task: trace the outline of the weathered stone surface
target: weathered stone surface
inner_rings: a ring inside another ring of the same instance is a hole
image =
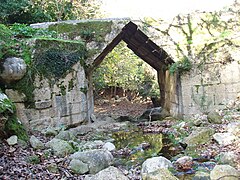
[[[158,156],[160,157],[155,157],[147,159],[142,165],[141,173],[143,177],[146,174],[148,174],[157,170],[160,168],[168,168],[173,167],[172,162],[165,158],[166,157]]]
[[[112,151],[116,149],[115,145],[113,143],[109,142],[108,142],[103,145],[103,149],[105,149],[109,151]]]
[[[52,101],[50,100],[46,100],[48,101],[41,101],[35,102],[35,105],[36,109],[44,109],[48,108],[52,106]]]
[[[50,163],[52,164],[48,164],[46,168],[48,168],[46,169],[52,173],[58,173],[59,172],[58,167],[59,166],[55,163]]]
[[[89,178],[86,178],[86,180],[129,180],[129,178],[122,173],[118,168],[111,166],[107,168],[103,170],[102,170],[93,176]]]
[[[151,118],[151,121],[159,120],[163,120],[165,117],[169,116],[169,113],[164,109],[160,107],[155,108],[149,109],[144,112],[140,118],[141,119],[146,119],[150,120]]]
[[[15,135],[12,136],[7,139],[8,146],[9,145],[13,145],[17,144],[18,140],[18,137]]]
[[[89,170],[88,165],[87,163],[83,163],[83,162],[77,159],[73,159],[73,161],[72,159],[69,165],[69,169],[74,173],[79,174],[84,174],[88,172]]]
[[[185,156],[178,158],[175,163],[175,164],[177,168],[178,169],[184,171],[191,169],[193,165],[193,161],[192,157],[188,156]]]
[[[31,146],[35,149],[43,149],[44,148],[44,144],[36,137],[32,135],[30,138],[30,142]]]
[[[55,136],[55,138],[56,138],[67,141],[74,140],[76,140],[76,138],[74,134],[70,131],[60,131],[58,135]]]
[[[51,148],[54,152],[55,155],[61,157],[63,157],[74,152],[74,151],[70,144],[67,142],[63,140],[54,138],[55,139],[53,139],[47,143],[46,142],[46,147]]]
[[[240,176],[240,173],[234,168],[229,165],[216,165],[212,171],[210,172],[210,176],[211,180],[220,180],[218,179],[225,180],[239,180]]]
[[[221,124],[222,122],[222,117],[215,111],[211,111],[208,115],[207,117],[209,122],[215,124]]]
[[[178,180],[178,178],[172,175],[170,171],[168,169],[164,168],[158,168],[160,169],[156,169],[155,171],[147,173],[142,175],[142,179],[145,180]]]
[[[214,129],[209,128],[205,127],[206,128],[198,128],[192,132],[189,136],[183,139],[183,143],[185,143],[190,146],[198,145],[199,144],[203,144],[209,142],[212,137],[212,136],[214,133]]]
[[[93,141],[81,142],[78,147],[79,149],[83,150],[98,149],[104,145],[104,142],[100,140],[97,140]]]
[[[215,133],[213,136],[213,137],[220,145],[224,145],[225,146],[233,143],[235,139],[236,140],[238,138],[230,133]]]
[[[197,171],[192,180],[210,180],[210,174],[206,172],[201,171]]]
[[[34,96],[34,100],[37,102],[38,101],[47,101],[51,99],[51,91],[50,87],[49,87],[46,85],[44,85],[44,87],[35,88],[33,92]],[[38,82],[37,80],[35,83],[35,86],[43,86],[42,83],[46,84],[45,83],[46,79],[42,80]]]
[[[73,132],[73,134],[78,135],[84,135],[91,132],[95,130],[94,128],[86,125],[80,125],[82,126],[77,126],[79,127],[69,129],[69,131]]]
[[[237,161],[238,155],[236,154],[232,151],[228,152],[221,152],[217,157],[218,160],[219,158],[218,162],[221,164],[227,164],[233,166],[233,167],[237,165]]]
[[[51,127],[53,128],[49,127],[48,128],[41,131],[41,134],[42,132],[45,136],[49,137],[52,136],[56,136],[58,134],[58,130],[57,132],[56,128]]]
[[[240,136],[240,122],[231,122],[233,123],[229,123],[227,126],[227,131],[232,134],[236,136]]]
[[[6,89],[5,91],[6,95],[10,98],[12,102],[17,103],[26,101],[23,99],[26,97],[25,94],[22,93],[12,89]]]
[[[14,57],[12,57],[4,60],[3,64],[1,64],[1,69],[3,69],[3,70],[0,75],[1,79],[7,83],[13,82],[14,81],[19,80],[25,75],[26,71],[26,67],[27,67],[23,59]]]
[[[90,174],[94,174],[111,165],[113,158],[112,154],[108,151],[104,150],[88,150],[90,151],[78,152],[77,152],[73,154],[68,158],[72,159],[76,159],[80,160],[84,163],[88,164]]]
[[[96,129],[95,128],[85,125],[80,125],[82,126],[77,126],[79,127],[69,129],[69,131],[73,132],[76,136],[79,135],[84,135],[88,133],[92,132]]]

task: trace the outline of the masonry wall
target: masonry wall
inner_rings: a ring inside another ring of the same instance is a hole
[[[181,77],[182,98],[183,102],[183,114],[185,118],[190,117],[198,113],[207,113],[213,110],[225,108],[228,103],[236,99],[240,92],[240,64],[238,59],[233,61],[224,63],[218,62],[208,63],[201,67],[194,65],[192,70],[188,73],[182,76]]]

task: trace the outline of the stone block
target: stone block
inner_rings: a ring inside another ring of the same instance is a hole
[[[53,126],[55,123],[56,119],[54,119],[50,117],[43,117],[45,118],[31,120],[30,123],[30,125],[31,129],[36,130],[41,130],[45,129],[50,126]]]
[[[6,89],[5,91],[6,95],[10,98],[8,99],[12,99],[10,100],[15,103],[19,103],[24,102],[25,96],[26,98],[25,94],[22,93],[12,89]]]
[[[225,65],[221,72],[221,83],[227,83],[231,82],[231,83],[235,82],[239,82],[240,72],[240,64],[237,63],[237,61],[233,61],[232,63],[228,64]]]
[[[36,109],[44,109],[48,108],[52,106],[52,101],[51,100],[47,100],[45,101],[41,101],[35,102],[35,105]]]
[[[45,87],[47,88],[36,88],[33,92],[34,96],[34,100],[36,101],[49,100],[51,99],[51,91],[49,87]]]
[[[85,121],[87,114],[86,116],[86,112],[81,112],[83,113],[76,114],[72,114],[69,116],[61,117],[60,119],[57,123],[58,127],[60,125],[77,125],[83,123]]]

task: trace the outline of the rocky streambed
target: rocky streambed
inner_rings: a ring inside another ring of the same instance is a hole
[[[0,179],[76,179],[99,180],[120,180],[131,179],[136,180],[141,179],[145,180],[198,179],[211,179],[215,180],[220,179],[232,180],[239,179],[240,161],[240,103],[238,99],[234,105],[223,110],[210,112],[208,115],[196,115],[189,120],[181,120],[170,117],[166,117],[152,122],[147,119],[134,119],[124,116],[101,116],[97,117],[94,123],[82,125],[74,128],[59,127],[29,132],[30,138],[29,142],[23,141],[14,135],[7,139],[3,139],[0,144]]]

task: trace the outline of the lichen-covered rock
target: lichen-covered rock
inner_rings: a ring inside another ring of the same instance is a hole
[[[112,151],[116,149],[115,145],[113,143],[109,142],[108,142],[103,145],[103,149],[105,149],[109,151]]]
[[[178,178],[173,175],[172,174],[168,169],[164,168],[160,168],[152,172],[147,173],[142,175],[142,179],[145,180],[178,180]]]
[[[12,136],[7,139],[8,146],[9,145],[13,145],[17,144],[18,140],[18,137],[15,135]]]
[[[72,159],[69,165],[69,169],[74,173],[79,174],[84,174],[88,172],[89,171],[88,164],[84,163],[81,161],[77,159],[73,159],[73,161]]]
[[[219,163],[222,164],[227,164],[233,166],[233,167],[237,165],[237,162],[238,156],[235,152],[231,151],[229,152],[221,152],[217,157]]]
[[[53,128],[49,127],[49,128],[42,130],[41,133],[48,137],[52,136],[56,136],[58,134],[58,130],[57,132],[56,128]]]
[[[1,65],[1,69],[3,69],[3,70],[0,75],[1,78],[4,82],[9,83],[14,81],[19,80],[25,75],[26,71],[26,64],[23,59],[15,57],[13,57],[5,59]]]
[[[42,142],[36,137],[32,135],[30,138],[30,142],[31,146],[35,149],[44,149],[44,145],[43,142]]]
[[[94,174],[111,165],[113,160],[113,156],[112,155],[109,151],[99,149],[101,150],[90,150],[82,152],[77,152],[73,154],[69,157],[72,161],[72,159],[77,159],[82,161],[84,163],[88,164],[89,169],[89,173]]]
[[[219,144],[225,146],[233,143],[235,139],[236,141],[237,137],[230,133],[215,133],[213,136],[213,137],[218,143]]]
[[[240,176],[240,174],[236,169],[229,165],[216,165],[212,171],[210,172],[210,176],[211,180],[220,180],[218,179],[225,180],[239,180]]]
[[[146,174],[148,174],[157,170],[161,168],[168,168],[173,167],[172,162],[165,158],[166,157],[158,156],[160,157],[155,157],[147,159],[142,165],[141,173],[143,177]]]
[[[231,122],[233,123],[229,123],[227,126],[227,131],[232,134],[236,136],[240,136],[240,122]]]
[[[160,107],[155,107],[157,108],[148,109],[141,115],[140,119],[145,119],[153,121],[158,120],[162,120],[166,117],[169,116],[169,112],[168,112],[164,109]]]
[[[197,171],[192,179],[193,180],[210,180],[210,174],[206,172],[201,171]]]
[[[193,166],[193,158],[189,156],[185,156],[178,158],[175,163],[176,166],[178,170],[185,171],[191,169]]]
[[[198,128],[192,132],[189,136],[183,139],[183,143],[185,143],[189,146],[194,146],[200,144],[208,143],[212,137],[212,136],[214,133],[214,129],[205,127],[204,128],[200,128],[200,127]]]
[[[210,123],[217,124],[222,124],[222,117],[219,115],[220,114],[215,111],[211,111],[208,115],[207,118]]]
[[[73,140],[73,142],[76,138],[73,133],[74,132],[68,131],[60,131],[58,135],[54,137],[60,139],[67,141]]]
[[[47,143],[46,142],[46,147],[51,148],[56,156],[63,157],[70,154],[74,152],[74,151],[71,145],[67,142],[63,140],[55,138],[52,139],[52,140]]]
[[[93,176],[89,178],[86,178],[86,180],[129,180],[129,178],[122,173],[118,168],[111,166],[99,172]]]

